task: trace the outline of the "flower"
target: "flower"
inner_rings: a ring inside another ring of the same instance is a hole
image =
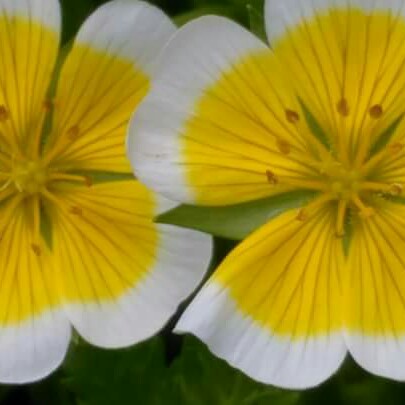
[[[182,316],[176,328],[178,332],[191,332],[204,341],[213,352],[257,380],[288,388],[307,388],[323,382],[339,368],[348,351],[361,366],[375,374],[399,380],[405,380],[405,212],[403,187],[405,182],[404,92],[405,36],[405,6],[399,1],[266,0],[265,16],[270,49],[256,37],[227,19],[207,16],[190,23],[178,32],[163,51],[159,71],[131,126],[129,148],[132,162],[141,180],[154,189],[176,200],[197,205],[224,206],[255,200],[295,190],[306,190],[314,195],[305,207],[285,211],[249,236],[225,259]]]
[[[210,256],[210,238],[206,235],[153,223],[156,212],[174,205],[151,192],[135,179],[125,153],[126,126],[134,109],[148,89],[155,56],[175,30],[169,19],[158,9],[139,1],[116,0],[102,6],[85,22],[63,64],[52,97],[49,89],[59,47],[60,25],[60,7],[57,0],[0,0],[0,236],[0,382],[20,383],[35,380],[45,376],[61,363],[68,348],[72,325],[83,338],[96,345],[104,347],[126,346],[147,338],[161,329],[178,305],[200,281]]]

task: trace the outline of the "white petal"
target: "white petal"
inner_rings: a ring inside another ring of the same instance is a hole
[[[194,194],[187,185],[184,176],[184,171],[181,165],[181,145],[180,140],[184,126],[195,110],[196,104],[208,87],[216,82],[226,70],[243,57],[254,51],[266,50],[266,46],[250,33],[231,21],[221,17],[207,16],[198,19],[182,27],[163,50],[158,63],[160,67],[156,73],[151,91],[134,115],[129,131],[128,150],[136,175],[145,183],[154,189],[177,201],[194,202]]]
[[[60,365],[64,359],[68,348],[71,335],[71,328],[67,318],[63,312],[57,311],[49,311],[41,315],[23,322],[14,326],[4,327],[0,327],[0,382],[18,384],[36,381],[46,377]]]
[[[160,241],[156,264],[135,287],[113,302],[105,300],[96,303],[68,304],[67,309],[70,319],[80,335],[93,344],[102,347],[114,348],[128,346],[146,339],[152,336],[161,330],[176,311],[181,302],[187,298],[201,282],[209,265],[212,251],[212,238],[208,235],[202,233],[168,225],[158,225]],[[158,210],[171,208],[174,204],[169,201],[163,202],[161,198]]]
[[[150,73],[153,68],[153,63],[157,55],[175,31],[175,27],[169,18],[159,9],[145,2],[136,0],[115,0],[101,6],[87,19],[77,35],[76,42],[80,44],[88,44],[95,48],[108,53],[132,60],[144,71]]]
[[[0,15],[3,13],[9,16],[19,16],[34,20],[56,31],[60,31],[61,23],[61,17],[59,1],[55,0],[0,0]]]
[[[292,341],[286,337],[277,336],[242,314],[237,308],[235,303],[226,291],[214,283],[209,283],[196,297],[178,323],[175,331],[179,333],[190,332],[206,343],[211,351],[248,375],[258,381],[290,389],[302,389],[316,386],[323,382],[337,370],[345,358],[346,350],[342,335],[338,333],[326,336]]]
[[[400,381],[405,381],[405,334],[396,337],[388,336],[373,337],[362,334],[355,334],[352,332],[346,332],[346,339],[349,350],[355,361],[362,367],[368,371],[376,375]]]

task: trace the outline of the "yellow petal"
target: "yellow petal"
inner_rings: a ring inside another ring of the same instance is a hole
[[[345,355],[345,346],[341,335],[342,319],[340,276],[343,258],[342,243],[334,234],[334,216],[330,207],[326,207],[306,223],[298,221],[294,211],[286,213],[264,226],[238,246],[223,262],[180,320],[177,330],[194,333],[209,345],[212,351],[257,380],[289,388],[302,388],[319,384],[338,368]]]
[[[405,38],[405,19],[401,3],[389,0],[384,2],[375,1],[343,2],[328,1],[318,2],[303,0],[299,5],[292,0],[283,1],[266,0],[266,19],[270,41],[273,49],[282,62],[298,94],[319,121],[326,133],[332,137],[334,145],[348,158],[358,154],[357,161],[364,160],[371,145],[398,116],[403,113],[405,76],[403,72],[404,49],[402,45]]]
[[[51,253],[47,250],[46,246],[40,247],[34,245],[39,242],[33,230],[29,214],[31,210],[16,199],[12,199],[2,205],[0,212],[0,230],[1,234],[0,249],[0,355],[2,359],[0,363],[0,382],[5,383],[20,383],[31,382],[45,377],[57,367],[62,362],[68,347],[70,339],[70,323],[62,308],[57,283],[61,269],[53,266],[50,257]]]
[[[153,61],[162,46],[174,30],[172,23],[161,11],[145,3],[137,2],[115,1],[102,6],[85,22],[76,39],[61,72],[55,98],[55,108],[52,134],[50,139],[47,159],[56,160],[58,165],[86,169],[121,172],[131,172],[130,168],[125,156],[125,137],[127,124],[135,109],[148,90],[151,67]]]
[[[179,30],[161,55],[162,69],[157,73],[154,85],[135,117],[130,127],[129,150],[136,173],[145,183],[174,199],[198,204],[223,205],[242,202],[276,194],[295,187],[292,181],[315,175],[307,163],[311,157],[305,120],[298,101],[288,84],[276,59],[269,49],[254,36],[229,20],[217,17],[202,17]],[[267,172],[273,174],[277,186],[269,184]],[[286,176],[291,181],[287,185]]]
[[[0,139],[2,151],[7,150],[10,155],[15,155],[17,147],[24,152],[30,152],[29,146],[38,147],[43,121],[46,111],[47,93],[58,52],[60,28],[60,13],[58,0],[37,0],[26,2],[14,2],[3,0],[0,3]]]
[[[405,376],[405,260],[403,254],[405,247],[405,207],[386,202],[371,219],[354,224],[354,230],[344,284],[345,321],[348,347],[355,359],[366,369],[376,374],[391,378],[404,380]]]
[[[153,220],[159,208],[157,197],[136,180],[116,183],[95,185],[89,189],[76,187],[59,194],[58,212],[54,213],[54,266],[61,269],[60,286],[66,311],[78,332],[92,343],[106,347],[116,347],[133,344],[150,336],[160,330],[174,312],[181,301],[189,295],[201,280],[208,266],[211,252],[211,237],[198,232],[155,224]]]

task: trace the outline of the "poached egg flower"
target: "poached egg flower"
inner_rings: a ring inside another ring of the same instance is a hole
[[[0,305],[0,383],[23,383],[44,377],[62,362],[70,341],[72,325],[83,338],[96,345],[109,348],[127,346],[147,338],[161,329],[180,303],[200,282],[210,256],[210,237],[199,233],[155,224],[153,219],[157,212],[173,205],[147,189],[134,178],[125,154],[126,126],[134,109],[147,92],[154,58],[175,30],[169,19],[158,9],[140,1],[116,0],[102,6],[83,24],[60,71],[52,100],[49,95],[60,44],[60,6],[57,0],[0,0]]]
[[[223,206],[255,200],[297,190],[311,190],[314,196],[305,206],[282,213],[249,236],[225,259],[185,312],[177,325],[177,331],[193,333],[206,343],[213,352],[257,380],[288,388],[306,388],[322,383],[339,368],[348,351],[361,366],[375,374],[398,380],[405,380],[405,209],[403,196],[405,180],[405,70],[405,5],[403,1],[355,0],[266,0],[265,15],[269,47],[243,28],[225,18],[209,16],[193,21],[179,30],[161,54],[160,67],[150,91],[131,124],[129,150],[133,165],[141,180],[154,189],[178,201],[198,205]]]

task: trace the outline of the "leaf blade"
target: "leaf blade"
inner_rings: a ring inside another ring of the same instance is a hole
[[[156,222],[164,224],[168,224],[193,229],[229,239],[242,240],[256,229],[263,225],[273,218],[290,209],[298,208],[303,205],[315,195],[315,192],[301,190],[282,194],[268,198],[246,203],[222,207],[203,207],[199,206],[183,205],[158,216]]]

